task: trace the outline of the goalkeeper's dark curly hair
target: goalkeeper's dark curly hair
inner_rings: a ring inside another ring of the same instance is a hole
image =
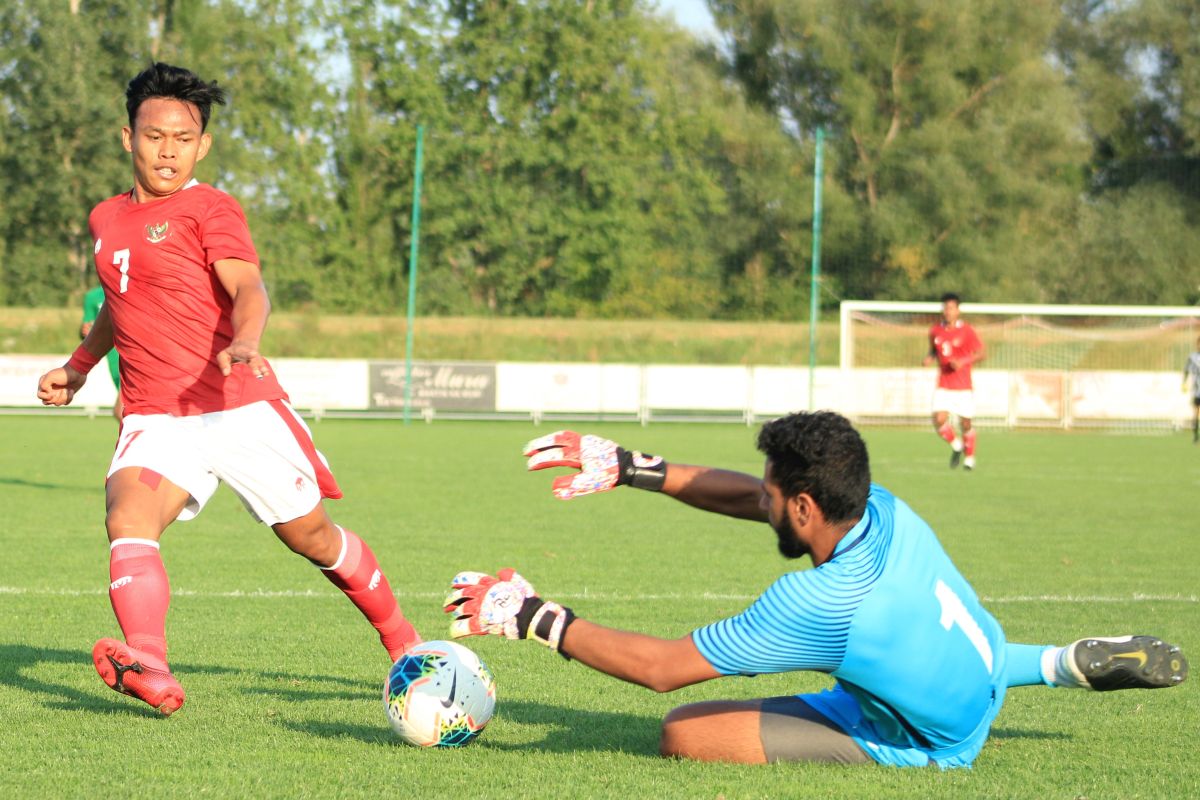
[[[757,448],[771,460],[773,477],[787,497],[808,493],[820,508],[828,522],[835,524],[858,519],[864,514],[870,486],[870,466],[865,442],[845,417],[829,411],[795,413],[766,423],[758,435]]]
[[[214,82],[206,82],[190,70],[157,62],[133,77],[126,89],[126,105],[130,128],[134,127],[138,109],[143,102],[152,98],[174,99],[194,104],[198,108],[201,118],[201,132],[205,130],[211,115],[212,104],[225,104],[225,91]]]

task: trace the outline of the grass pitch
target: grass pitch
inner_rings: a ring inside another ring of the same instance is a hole
[[[253,522],[224,488],[197,520],[172,526],[162,547],[174,593],[167,626],[173,667],[189,695],[183,711],[168,720],[104,687],[90,665],[90,645],[102,635],[120,635],[108,605],[102,481],[116,429],[111,420],[48,416],[0,418],[0,501],[4,558],[0,566],[0,796],[28,798],[117,796],[298,798],[461,797],[777,798],[782,797],[1184,797],[1200,795],[1200,769],[1194,756],[1200,710],[1198,677],[1172,690],[1102,694],[1034,687],[1012,690],[975,769],[948,772],[786,764],[757,767],[665,761],[655,755],[659,719],[678,703],[817,690],[831,681],[816,674],[729,678],[661,695],[608,678],[526,642],[467,640],[497,674],[498,712],[478,742],[460,751],[422,751],[398,744],[388,730],[380,698],[388,663],[372,629],[327,581]],[[789,565],[778,556],[769,528],[696,512],[660,496],[628,490],[562,503],[549,495],[549,475],[524,473],[521,444],[551,428],[515,423],[325,421],[313,428],[347,495],[331,512],[372,544],[402,604],[427,639],[444,637],[447,620],[439,609],[450,577],[458,570],[516,566],[547,596],[600,623],[672,637],[739,610]],[[1188,438],[982,432],[977,472],[948,471],[944,445],[929,431],[868,429],[874,475],[930,521],[952,556],[1014,641],[1064,643],[1086,634],[1155,633],[1179,644],[1200,665],[1200,535],[1195,520],[1200,451]],[[586,429],[674,460],[760,471],[753,430],[736,425],[587,425]]]

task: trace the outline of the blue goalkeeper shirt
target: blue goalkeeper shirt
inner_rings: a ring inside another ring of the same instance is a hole
[[[692,637],[703,656],[723,675],[754,675],[805,669],[829,673],[855,699],[883,743],[919,749],[937,757],[985,733],[1005,690],[1003,631],[947,556],[929,525],[883,487],[872,484],[865,515],[838,544],[830,560],[816,568],[782,575],[745,612],[694,631]]]

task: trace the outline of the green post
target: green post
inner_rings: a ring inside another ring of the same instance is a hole
[[[418,269],[420,202],[423,173],[423,140],[424,126],[418,124],[416,135],[412,220],[407,308],[405,362],[405,396],[403,420],[406,425],[410,422],[412,402],[412,369],[415,313]]]
[[[822,126],[816,129],[813,204],[813,232],[810,297],[810,337],[809,360],[809,391],[808,408],[815,411],[815,375],[817,356],[817,328],[819,308],[820,259],[821,239],[822,209],[823,157],[824,132]]]

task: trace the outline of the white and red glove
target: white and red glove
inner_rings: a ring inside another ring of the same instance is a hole
[[[570,609],[537,597],[534,587],[511,568],[503,568],[494,576],[485,573],[468,571],[461,572],[453,578],[450,592],[444,604],[444,611],[455,616],[450,625],[450,636],[455,639],[473,635],[499,635],[511,639],[534,639],[565,656],[560,649],[562,636],[576,617]]]
[[[568,500],[577,496],[610,490],[621,484],[652,491],[660,491],[663,485],[667,463],[660,457],[628,450],[607,439],[593,435],[581,435],[573,431],[559,431],[530,441],[524,448],[524,455],[528,458],[527,469],[531,471],[555,467],[568,467],[580,470],[577,474],[557,477],[552,483],[552,491],[557,498]]]

